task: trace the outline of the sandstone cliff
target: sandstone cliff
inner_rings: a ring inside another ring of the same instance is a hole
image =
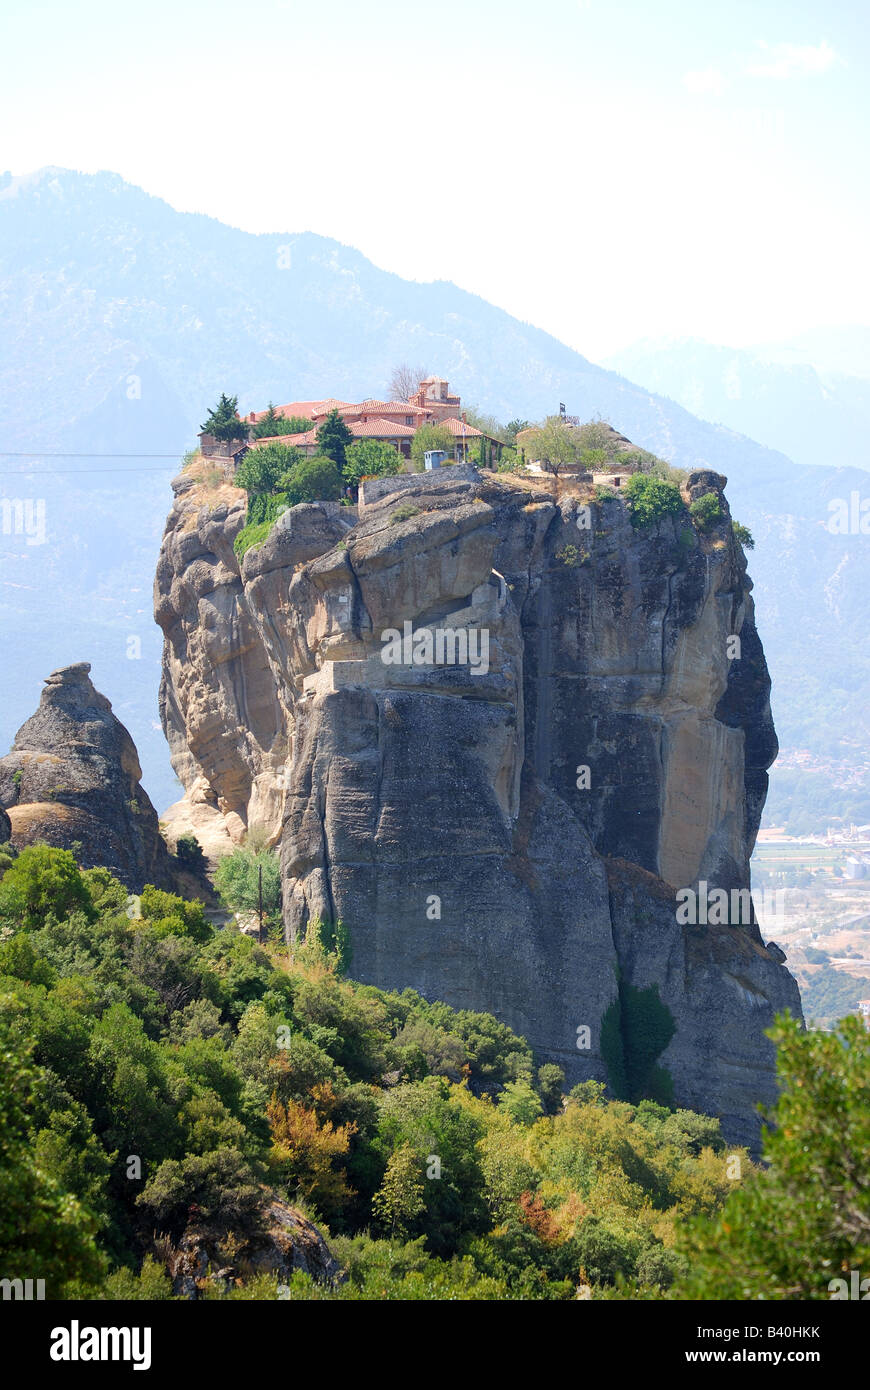
[[[141,770],[130,734],[112,712],[110,702],[95,689],[89,677],[90,665],[84,662],[58,669],[47,678],[37,712],[19,729],[11,752],[0,760],[0,804],[6,808],[13,846],[19,850],[38,841],[73,850],[82,866],[104,865],[133,892],[139,892],[146,882],[165,888],[175,887],[171,859],[159,832],[157,814],[140,784]],[[0,822],[0,840],[6,838]]]
[[[156,615],[165,635],[161,711],[175,767],[188,792],[171,816],[178,832],[192,827],[211,854],[227,847],[255,822],[267,826],[281,852],[288,937],[314,919],[342,920],[350,930],[354,977],[495,1013],[566,1070],[569,1082],[598,1077],[623,1094],[650,1092],[720,1116],[733,1141],[756,1141],[755,1103],[774,1097],[773,1050],[762,1033],[778,1008],[800,1009],[796,984],[750,920],[735,926],[679,926],[673,893],[691,885],[744,889],[776,744],[768,702],[769,685],[743,555],[732,536],[721,476],[693,473],[682,491],[685,502],[713,490],[724,521],[700,535],[686,512],[636,530],[621,496],[546,477],[534,482],[447,468],[354,510],[326,504],[294,507],[239,565],[232,544],[245,519],[245,496],[226,481],[210,489],[182,474],[164,539],[155,588]],[[487,636],[487,662],[420,666],[385,662],[385,633],[447,630]]]

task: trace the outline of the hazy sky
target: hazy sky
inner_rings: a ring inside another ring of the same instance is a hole
[[[89,0],[2,1],[3,84],[0,90],[0,166],[20,175],[47,164],[116,172],[181,209],[205,212],[248,231],[316,231],[355,246],[381,266],[416,279],[451,279],[598,358],[639,337],[688,334],[737,345],[783,337],[821,323],[870,322],[867,87],[870,16],[865,0],[533,0],[442,0],[427,6],[390,0],[150,1],[146,6]]]

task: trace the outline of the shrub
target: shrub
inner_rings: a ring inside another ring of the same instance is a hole
[[[258,494],[252,497],[249,504],[246,523],[248,526],[261,524],[265,522],[273,523],[291,504],[286,492]]]
[[[177,845],[175,845],[175,855],[180,865],[186,869],[192,869],[194,873],[206,866],[206,857],[200,844],[195,835],[179,835]]]
[[[331,458],[324,456],[316,456],[309,459],[304,459],[293,468],[281,481],[289,506],[323,500],[338,500],[341,494],[341,474],[337,463]]]
[[[525,466],[515,447],[505,446],[502,451],[501,457],[497,465],[496,471],[502,473],[515,473],[520,471]]]
[[[248,450],[238,467],[235,476],[236,485],[246,490],[250,496],[272,492],[277,486],[280,479],[302,461],[303,455],[296,447],[275,442]]]
[[[270,520],[254,525],[246,525],[239,533],[234,542],[234,552],[240,563],[249,549],[262,543],[267,537],[274,523]]]
[[[341,919],[336,922],[317,920],[309,922],[305,935],[305,946],[309,952],[316,950],[322,954],[327,964],[339,975],[346,974],[350,967],[352,955],[349,930]]]
[[[745,526],[737,521],[732,521],[732,530],[736,541],[746,550],[752,550],[755,546],[755,542],[751,531]]]
[[[137,1204],[147,1209],[158,1226],[173,1232],[183,1230],[191,1205],[195,1203],[204,1219],[228,1221],[245,1229],[254,1227],[261,1198],[257,1170],[237,1148],[225,1144],[203,1155],[188,1153],[182,1160],[166,1159],[161,1162],[137,1199]]]
[[[151,885],[146,885],[141,895],[140,904],[143,918],[171,925],[174,934],[188,937],[199,944],[211,939],[212,930],[204,915],[203,904],[197,900],[188,901],[175,894],[161,890]]]
[[[657,984],[641,989],[619,981],[617,998],[606,1010],[602,1020],[601,1045],[611,1087],[617,1097],[636,1103],[646,1096],[665,1104],[672,1102],[672,1080],[666,1069],[657,1065],[657,1059],[668,1045],[675,1031],[675,1024],[670,1010],[660,999]]]
[[[722,520],[723,512],[720,500],[717,494],[711,492],[703,495],[692,502],[689,508],[690,514],[699,530],[706,534],[718,523]]]
[[[683,509],[683,501],[678,488],[674,484],[650,474],[635,473],[629,478],[624,486],[623,491],[630,509],[632,525],[638,528],[643,528],[656,524],[667,516],[677,514]]]
[[[112,1272],[105,1281],[102,1290],[96,1295],[99,1299],[111,1301],[171,1301],[173,1297],[171,1280],[165,1268],[152,1256],[146,1254],[140,1272],[137,1276],[130,1268],[122,1267]]]
[[[389,525],[398,524],[420,513],[420,509],[411,505],[407,504],[396,509],[390,517]]]
[[[0,883],[0,916],[15,916],[26,929],[43,927],[50,917],[60,919],[75,911],[83,912],[89,920],[95,916],[87,884],[70,851],[38,844],[24,849],[6,871]]]

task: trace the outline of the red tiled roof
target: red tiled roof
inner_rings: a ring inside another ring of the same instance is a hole
[[[320,405],[320,401],[299,401],[284,405],[275,407],[276,413],[287,418],[294,416],[303,416],[311,418],[313,408]],[[268,412],[266,409],[261,411],[252,412],[250,417],[256,422],[265,416]]]
[[[483,433],[474,427],[467,424],[455,417],[449,417],[436,423],[438,428],[446,428],[456,437],[465,437],[469,438],[484,437]]]
[[[360,438],[377,438],[388,439],[413,437],[415,429],[397,421],[381,417],[375,417],[362,421],[350,421],[348,427],[354,436]],[[302,447],[316,443],[317,428],[313,428],[307,432],[261,438],[253,442],[251,447],[257,448],[267,444],[278,443]]]
[[[267,444],[278,443],[296,446],[300,446],[316,442],[316,429],[312,428],[308,432],[266,437],[253,441],[251,447],[256,448]]]
[[[397,421],[382,417],[376,417],[361,421],[349,421],[349,428],[356,437],[393,438],[414,437],[415,429]]]
[[[319,418],[327,414],[334,409],[341,411],[344,408],[348,407],[351,403],[334,398],[330,398],[313,404],[315,407],[312,412],[313,418]]]
[[[419,407],[406,402],[386,402],[374,399],[369,399],[357,404],[347,405],[339,409],[339,414],[344,415],[348,414],[371,415],[389,417],[403,415],[417,416],[426,412]]]
[[[286,418],[295,417],[305,417],[313,419],[322,414],[326,414],[333,408],[346,407],[349,403],[333,398],[328,398],[310,401],[296,401],[275,407],[276,413]],[[267,414],[266,410],[251,413],[255,422]]]

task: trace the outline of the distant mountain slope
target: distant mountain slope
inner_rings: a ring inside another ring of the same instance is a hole
[[[830,373],[870,379],[870,326],[858,324],[845,325],[841,324],[814,328],[797,334],[783,340],[752,345],[753,352],[765,361],[792,364],[812,365],[821,375]]]
[[[642,341],[609,358],[607,364],[648,388],[669,397],[702,418],[720,423],[787,453],[799,463],[834,465],[843,463],[870,469],[867,441],[870,436],[870,380],[841,373],[823,372],[808,363],[768,360],[764,354],[737,350],[690,339]]]
[[[32,545],[24,535],[0,534],[0,607],[5,657],[0,678],[0,717],[7,744],[38,696],[44,671],[85,659],[139,748],[146,787],[159,809],[176,797],[163,736],[155,726],[160,646],[149,608],[153,574],[175,466],[173,459],[100,459],[101,454],[182,454],[220,390],[239,392],[242,409],[288,399],[381,392],[396,361],[420,361],[449,379],[465,400],[504,418],[538,418],[565,401],[573,414],[606,416],[628,437],[683,466],[708,465],[727,475],[733,512],[754,530],[760,544],[751,559],[760,628],[774,680],[773,706],[781,741],[855,760],[870,746],[870,662],[863,609],[870,538],[833,536],[826,531],[827,501],[866,486],[867,474],[855,468],[806,468],[727,429],[703,422],[675,403],[591,363],[553,338],[448,283],[415,284],[379,269],[349,247],[311,233],[253,236],[199,215],[181,214],[115,176],[46,170],[0,190],[0,450],[0,497],[46,504],[46,542]],[[76,459],[13,459],[8,452],[42,450],[86,455]]]

